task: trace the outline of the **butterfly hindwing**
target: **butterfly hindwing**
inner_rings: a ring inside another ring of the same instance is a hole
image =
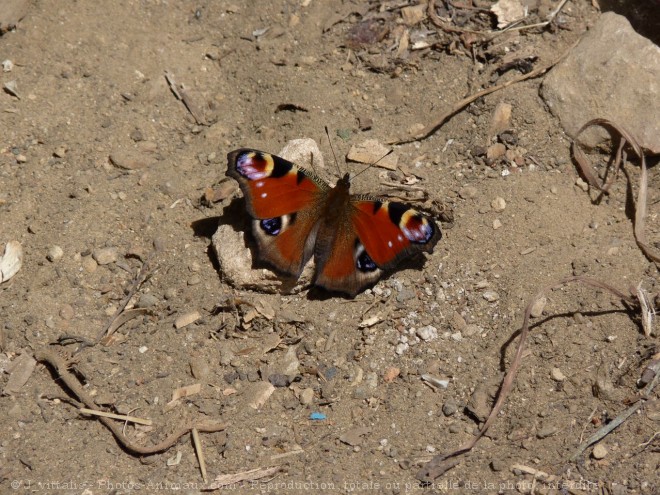
[[[324,232],[323,226],[319,232],[315,254],[317,273],[315,283],[330,290],[345,292],[354,295],[377,281],[385,270],[389,270],[402,259],[420,251],[430,252],[441,237],[441,233],[433,220],[407,205],[395,202],[386,202],[359,196],[352,199],[345,219],[336,223],[334,233]]]
[[[276,156],[250,149],[239,149],[228,154],[228,167],[227,174],[238,181],[246,201],[247,209],[252,218],[252,229],[258,245],[259,258],[269,263],[279,270],[295,276],[299,275],[312,254],[319,220],[319,210],[330,187],[314,175],[288,161]]]

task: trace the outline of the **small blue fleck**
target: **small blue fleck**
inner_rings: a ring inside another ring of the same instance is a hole
[[[317,412],[314,412],[310,414],[310,419],[313,420],[326,420],[327,418],[327,416],[325,414]]]

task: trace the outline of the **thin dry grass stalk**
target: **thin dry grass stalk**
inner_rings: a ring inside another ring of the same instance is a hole
[[[521,75],[501,84],[484,89],[457,102],[450,108],[412,137],[399,138],[388,140],[388,144],[403,144],[418,141],[426,138],[430,136],[449,120],[453,116],[473,102],[482,97],[508,87],[514,84],[543,75],[567,56],[567,55],[577,43],[576,41],[561,55],[556,60],[545,66],[536,69],[526,74]]]
[[[587,122],[578,130],[572,145],[572,152],[581,173],[590,186],[600,191],[604,194],[608,194],[610,188],[618,174],[619,168],[625,172],[624,168],[626,161],[626,144],[630,147],[640,160],[640,174],[637,198],[634,202],[635,213],[633,231],[637,245],[647,258],[655,262],[660,262],[660,255],[652,250],[648,243],[645,233],[645,224],[647,205],[648,173],[644,153],[636,138],[620,125],[604,118],[597,118]],[[595,170],[580,147],[578,138],[581,133],[592,126],[599,126],[617,134],[620,138],[619,145],[613,161],[611,178],[608,178],[607,170],[603,182],[599,181]]]
[[[203,422],[180,428],[161,442],[155,445],[149,446],[136,445],[126,438],[118,424],[108,417],[98,416],[99,421],[110,430],[120,444],[129,452],[139,455],[149,455],[164,451],[170,448],[184,435],[195,429],[202,432],[216,432],[224,430],[228,425],[224,423]],[[90,410],[99,411],[98,407],[73,375],[67,369],[67,364],[65,360],[50,349],[43,348],[37,350],[34,356],[36,360],[50,365],[69,390]]]
[[[437,455],[418,472],[417,479],[424,483],[429,483],[459,463],[458,457],[469,452],[486,432],[495,421],[512,388],[517,372],[520,367],[525,346],[529,331],[529,323],[533,306],[537,300],[547,295],[554,290],[575,282],[599,289],[603,289],[613,294],[630,308],[639,309],[640,305],[637,297],[627,295],[610,285],[597,279],[581,276],[571,276],[544,288],[540,292],[530,299],[525,310],[523,322],[520,332],[519,343],[509,369],[503,379],[497,399],[486,421],[477,435],[465,445],[450,453]]]

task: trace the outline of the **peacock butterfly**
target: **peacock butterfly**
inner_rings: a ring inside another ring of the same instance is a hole
[[[229,153],[227,175],[237,180],[245,198],[247,211],[252,218],[252,230],[258,246],[258,258],[284,273],[298,277],[313,254],[315,262],[314,284],[328,290],[347,294],[352,297],[377,281],[384,272],[391,269],[403,259],[419,251],[431,252],[442,235],[434,220],[403,203],[385,201],[365,195],[351,195],[349,173],[345,175],[332,187],[315,174],[277,156],[251,149],[238,149]]]

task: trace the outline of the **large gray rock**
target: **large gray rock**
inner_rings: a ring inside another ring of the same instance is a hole
[[[582,125],[593,118],[602,117],[617,123],[632,133],[638,140],[641,146],[653,154],[660,154],[660,48],[634,31],[626,18],[613,13],[605,13],[566,58],[551,71],[542,84],[541,94],[554,115],[559,118],[564,129],[572,138]],[[604,130],[593,128],[581,135],[580,140],[588,146],[595,146],[609,136]]]

